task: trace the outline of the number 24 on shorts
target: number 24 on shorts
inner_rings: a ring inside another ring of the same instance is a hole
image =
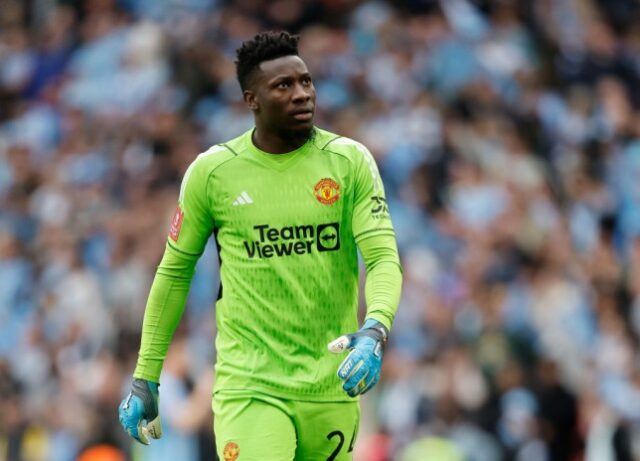
[[[342,449],[345,442],[345,437],[342,431],[336,430],[329,433],[326,438],[329,440],[338,439],[338,444],[331,454],[329,456],[326,461],[334,461],[340,453],[341,449]],[[355,427],[347,451],[347,453],[351,453],[353,451],[355,443],[357,431],[357,427]]]

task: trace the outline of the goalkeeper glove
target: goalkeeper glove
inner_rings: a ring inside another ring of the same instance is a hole
[[[339,337],[330,343],[328,347],[331,352],[340,353],[347,349],[351,351],[339,367],[337,373],[339,378],[344,381],[343,388],[349,396],[353,397],[364,394],[372,388],[379,380],[384,346],[388,337],[388,330],[382,323],[368,318],[359,331]]]
[[[155,439],[159,439],[162,435],[161,423],[158,406],[158,390],[159,384],[142,379],[134,379],[131,391],[127,397],[123,400],[119,407],[119,420],[125,431],[136,440],[142,444],[149,445],[150,441],[149,436]]]

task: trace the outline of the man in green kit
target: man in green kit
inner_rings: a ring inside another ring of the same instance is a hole
[[[362,144],[315,127],[313,123],[316,96],[310,73],[298,53],[298,37],[284,32],[263,32],[237,49],[237,75],[247,107],[254,113],[255,127],[237,138],[215,146],[198,156],[185,173],[163,257],[150,292],[143,323],[141,346],[131,392],[119,407],[120,420],[127,433],[142,443],[161,436],[160,419],[157,408],[159,376],[172,335],[181,318],[195,265],[212,233],[216,236],[220,254],[221,291],[216,310],[217,334],[216,380],[213,395],[214,429],[219,458],[226,461],[350,460],[359,424],[358,396],[372,388],[379,379],[383,351],[399,300],[402,277],[395,237],[379,173],[373,157]],[[365,295],[367,306],[365,322],[358,330],[358,248],[366,265]]]

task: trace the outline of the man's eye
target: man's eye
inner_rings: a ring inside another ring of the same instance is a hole
[[[306,78],[302,80],[303,85],[308,86],[312,85],[310,84],[312,83],[310,78]]]
[[[289,83],[287,82],[280,82],[279,84],[278,82],[277,88],[281,89],[285,89],[289,87]]]

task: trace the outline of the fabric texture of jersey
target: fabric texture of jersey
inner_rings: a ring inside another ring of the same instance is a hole
[[[290,153],[275,155],[262,152],[253,145],[250,131],[227,143],[214,146],[198,156],[186,172],[180,191],[179,207],[172,222],[168,246],[186,258],[198,258],[212,232],[216,236],[221,262],[221,295],[216,308],[217,336],[216,391],[250,389],[279,397],[309,400],[340,401],[351,400],[342,389],[336,371],[343,357],[328,353],[326,344],[336,337],[357,329],[358,281],[357,242],[373,236],[393,236],[393,229],[377,167],[370,153],[361,143],[315,128],[314,136],[300,148]],[[370,316],[390,327],[396,306],[378,306]]]

